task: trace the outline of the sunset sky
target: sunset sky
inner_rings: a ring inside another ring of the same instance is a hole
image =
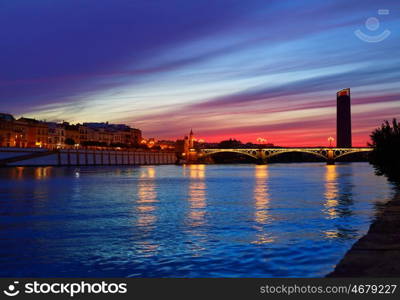
[[[88,122],[105,121],[128,124],[143,130],[144,136],[162,139],[180,138],[192,128],[198,138],[215,141],[232,137],[247,142],[262,137],[275,144],[287,146],[304,146],[327,145],[329,136],[335,137],[336,125],[336,91],[350,87],[352,94],[353,141],[354,146],[365,146],[369,138],[369,133],[385,119],[400,117],[400,1],[371,0],[355,1],[344,0],[320,1],[277,1],[255,0],[250,1],[126,0],[45,0],[0,0],[0,111],[50,121]],[[388,29],[391,33],[384,41],[371,43],[360,40],[353,32],[358,29],[371,36],[377,36]],[[371,17],[378,18],[381,26],[374,31],[365,28],[365,21]],[[389,15],[378,15],[378,9],[389,9]]]

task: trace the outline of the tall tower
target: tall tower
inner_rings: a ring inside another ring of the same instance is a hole
[[[348,147],[352,147],[351,119],[351,105],[350,88],[346,88],[337,92],[337,123],[336,121],[337,129],[337,137],[336,135],[337,143],[337,147],[341,147],[345,148]]]
[[[194,148],[194,136],[192,128],[189,135],[189,146],[191,149]]]

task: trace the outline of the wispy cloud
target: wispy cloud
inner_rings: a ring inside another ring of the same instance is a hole
[[[307,1],[300,4],[292,1],[270,1],[258,0],[246,2],[233,0],[213,1],[119,1],[101,2],[89,0],[83,5],[67,0],[54,1],[25,1],[23,6],[13,1],[1,3],[0,26],[7,29],[0,32],[0,45],[2,52],[0,59],[0,110],[18,115],[28,115],[50,120],[87,121],[122,121],[142,128],[145,134],[162,138],[178,138],[192,126],[202,137],[212,140],[235,136],[247,141],[262,135],[272,142],[289,145],[326,143],[326,137],[335,133],[335,91],[347,87],[352,88],[354,138],[356,143],[365,145],[370,131],[382,121],[400,114],[400,71],[399,46],[396,40],[396,32],[400,32],[400,26],[396,19],[400,3],[388,0],[378,3],[368,0],[361,5],[342,0],[336,1]],[[382,43],[373,44],[362,42],[354,36],[353,30],[363,29],[364,20],[376,14],[377,8],[388,8],[392,13],[381,20],[382,30],[387,27],[394,33]]]

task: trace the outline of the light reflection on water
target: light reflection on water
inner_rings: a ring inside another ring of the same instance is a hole
[[[188,231],[190,235],[190,243],[189,248],[193,256],[199,256],[202,254],[200,253],[207,249],[203,246],[206,242],[204,231],[206,208],[206,195],[205,172],[205,165],[189,165],[189,179],[188,200],[189,204],[188,219],[188,225],[189,227]]]
[[[326,201],[324,206],[326,208],[324,212],[327,214],[327,218],[334,218],[338,216],[336,209],[339,203],[338,200],[338,191],[339,193],[337,180],[338,174],[336,169],[336,165],[326,165],[325,168],[326,168],[325,179],[325,186],[326,190],[325,195],[325,199]]]
[[[136,202],[137,218],[137,225],[143,232],[144,237],[148,236],[144,233],[154,230],[154,226],[157,220],[156,209],[157,208],[156,203],[158,202],[157,197],[156,185],[154,180],[156,176],[156,172],[155,167],[149,165],[149,167],[140,169],[139,179],[137,187],[138,193],[138,198]],[[144,238],[138,242],[140,252],[144,255],[150,255],[158,249],[159,245],[152,239],[148,239]]]
[[[204,224],[205,211],[206,205],[206,185],[204,181],[205,173],[205,165],[189,165],[190,170],[189,173],[190,178],[189,189],[189,196],[188,200],[190,204],[189,218],[190,222],[190,226],[195,227],[200,226]]]
[[[268,222],[272,222],[272,218],[269,212],[269,208],[270,196],[268,190],[268,165],[256,165],[255,168],[255,182],[254,193],[255,207],[254,220],[256,224],[255,227],[258,231],[257,236],[257,240],[252,243],[256,243],[254,244],[272,243],[274,240],[270,233],[265,229],[264,225],[268,223]]]
[[[133,168],[114,167],[94,168],[14,168],[0,169],[0,276],[60,276],[119,277],[123,276],[142,277],[308,277],[323,276],[331,270],[358,237],[366,232],[375,212],[375,203],[386,201],[392,197],[393,191],[384,178],[375,176],[371,167],[365,163],[328,165],[317,163],[297,164],[149,166]]]

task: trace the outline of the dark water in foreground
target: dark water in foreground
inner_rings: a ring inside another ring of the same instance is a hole
[[[357,239],[366,232],[376,211],[376,204],[389,200],[394,193],[384,178],[375,176],[371,167],[366,163],[351,163],[328,166],[322,163],[300,163],[302,164],[235,165],[148,166],[131,168],[124,167],[94,168],[14,168],[0,169],[0,276],[23,277],[209,277],[316,277],[327,274]]]

